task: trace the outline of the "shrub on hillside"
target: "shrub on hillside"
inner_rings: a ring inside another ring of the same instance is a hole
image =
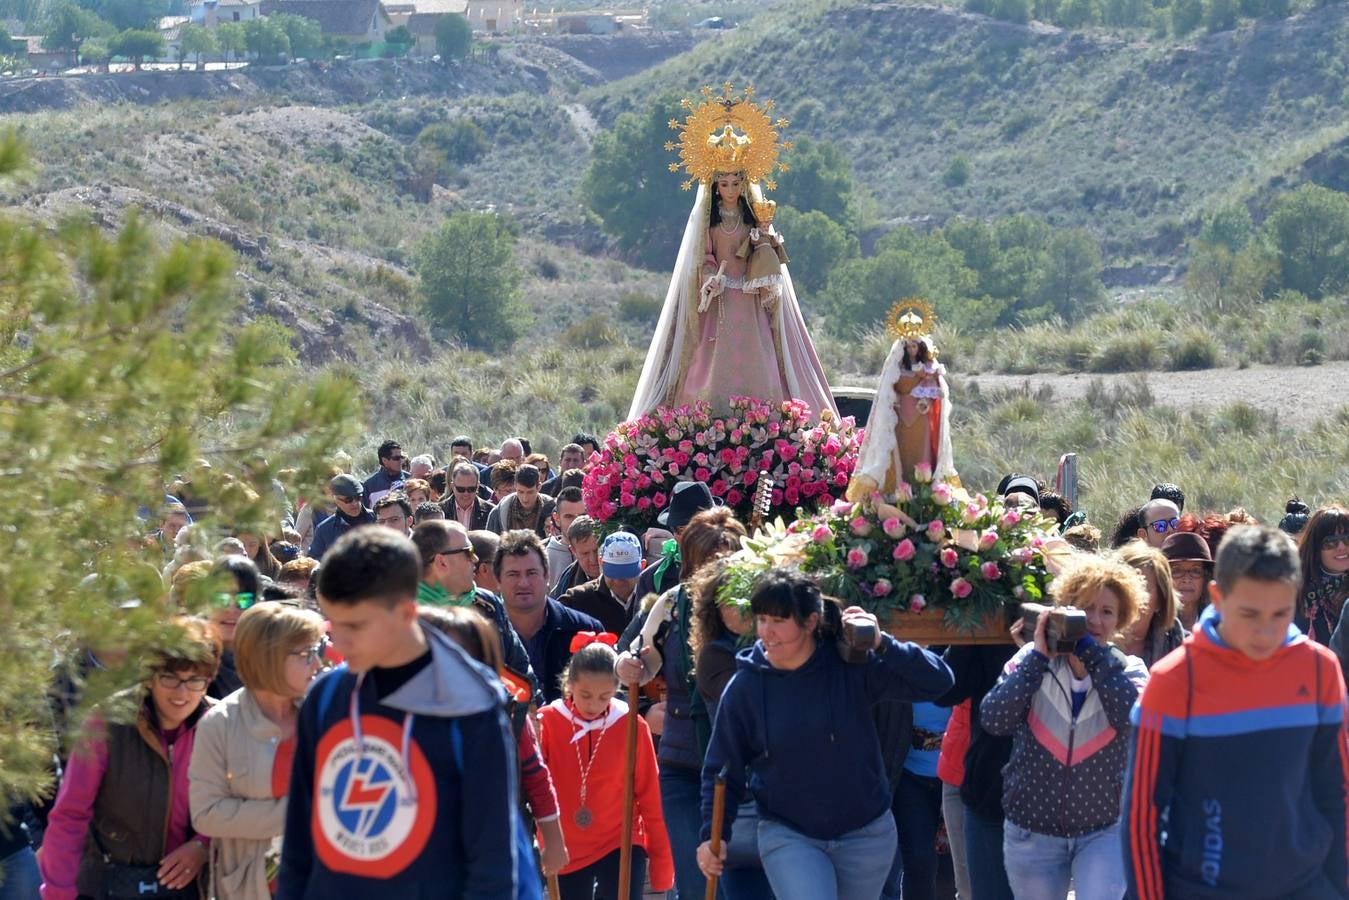
[[[1135,371],[1153,371],[1161,367],[1163,356],[1159,338],[1153,333],[1123,332],[1110,337],[1096,352],[1090,360],[1089,370],[1098,373],[1113,373]]]
[[[1217,367],[1221,356],[1220,348],[1212,336],[1200,326],[1194,326],[1177,336],[1169,350],[1169,367],[1173,370],[1199,370]]]

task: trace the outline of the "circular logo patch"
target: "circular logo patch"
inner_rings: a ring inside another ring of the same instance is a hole
[[[363,747],[359,754],[350,718],[337,724],[321,740],[316,754],[313,836],[318,856],[329,869],[371,878],[390,878],[402,872],[424,850],[436,817],[436,788],[428,761],[414,740],[409,742],[407,769],[401,757],[402,730],[398,723],[376,715],[361,716]]]

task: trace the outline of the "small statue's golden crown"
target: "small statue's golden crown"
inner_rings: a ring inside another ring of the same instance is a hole
[[[688,191],[696,181],[709,185],[719,173],[743,173],[750,182],[759,183],[771,190],[777,187],[771,176],[775,170],[787,172],[788,166],[778,160],[779,151],[791,150],[791,142],[779,140],[778,131],[789,126],[786,119],[771,120],[768,113],[774,106],[772,99],[758,104],[752,100],[754,89],[746,86],[742,96],[735,94],[732,83],[726,82],[719,96],[709,86],[702,89],[703,101],[696,106],[687,98],[680,105],[690,112],[683,121],[671,119],[668,127],[680,133],[680,140],[665,143],[665,149],[672,152],[677,149],[681,161],[669,164],[670,172],[685,170],[690,177],[681,186]]]
[[[915,297],[900,300],[891,307],[886,320],[886,330],[893,340],[915,340],[931,333],[937,319],[934,308],[925,300]]]

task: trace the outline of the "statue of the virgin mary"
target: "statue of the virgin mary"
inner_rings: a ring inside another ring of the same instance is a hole
[[[950,401],[944,366],[939,363],[930,331],[936,320],[929,303],[914,299],[900,302],[891,312],[888,329],[894,341],[877,381],[876,392],[857,464],[846,493],[847,499],[859,503],[876,492],[893,499],[903,481],[912,484],[919,465],[928,467],[933,481],[958,481],[953,461],[950,433]]]
[[[752,89],[737,97],[728,84],[719,98],[704,88],[704,101],[696,108],[686,99],[683,106],[692,111],[683,123],[671,122],[680,132],[680,141],[667,144],[667,149],[678,149],[689,177],[685,189],[698,185],[665,301],[628,416],[630,420],[661,405],[676,406],[706,399],[717,413],[728,411],[731,396],[747,396],[769,401],[804,400],[816,414],[827,409],[837,414],[830,390],[802,318],[789,273],[782,237],[771,225],[776,204],[763,198],[761,182],[771,189],[779,146],[777,130],[787,123],[768,119],[771,100],[761,106],[751,101]]]

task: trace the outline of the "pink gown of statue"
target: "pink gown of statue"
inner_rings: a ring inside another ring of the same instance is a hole
[[[706,312],[700,314],[695,347],[683,382],[676,387],[675,406],[706,399],[716,408],[722,408],[730,396],[744,396],[769,399],[792,397],[780,361],[781,355],[775,344],[774,310],[765,309],[757,296],[733,286],[742,283],[748,263],[735,255],[748,235],[749,228],[742,222],[729,232],[719,224],[709,228],[703,265],[703,278],[716,273],[722,262],[726,263],[727,286],[719,298],[715,298]]]

